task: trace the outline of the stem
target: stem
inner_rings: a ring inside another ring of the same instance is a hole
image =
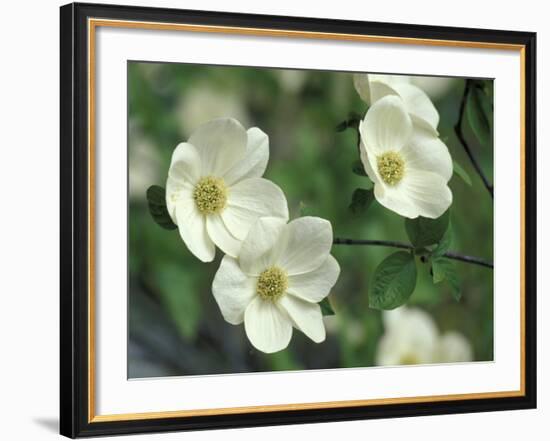
[[[459,113],[459,119],[454,127],[455,133],[463,147],[477,173],[482,180],[484,185],[488,191],[491,197],[493,198],[493,185],[489,182],[482,169],[466,141],[462,129],[462,125],[464,117],[467,97],[471,87],[471,80],[466,80],[464,91],[461,101]]]
[[[395,241],[360,239],[334,238],[333,245],[360,245],[377,246],[390,247],[410,250],[415,248],[413,246],[407,243]],[[474,256],[465,255],[452,251],[448,251],[443,255],[448,258],[482,266],[489,268],[493,268],[493,262]]]

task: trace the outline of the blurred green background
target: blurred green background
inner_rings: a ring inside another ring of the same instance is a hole
[[[367,107],[354,90],[351,73],[128,62],[129,135],[129,378],[142,377],[373,366],[379,338],[384,331],[380,311],[368,308],[367,287],[375,267],[395,249],[363,246],[334,246],[332,252],[341,266],[341,275],[329,298],[337,315],[325,318],[327,337],[325,342],[316,345],[296,330],[287,350],[270,355],[255,350],[247,340],[243,326],[233,326],[224,321],[211,293],[211,284],[222,256],[220,250],[212,263],[203,264],[187,250],[176,231],[167,231],[155,224],[148,211],[145,191],[152,184],[164,186],[173,149],[200,124],[214,117],[229,116],[236,118],[246,127],[258,126],[270,136],[270,160],[265,177],[280,185],[288,200],[291,218],[299,217],[302,211],[331,220],[335,237],[382,239],[407,241],[402,218],[374,202],[366,213],[353,215],[348,208],[353,190],[366,184],[365,178],[352,173],[351,166],[358,157],[356,148],[357,136],[353,129],[336,132],[335,127],[353,111],[363,115]],[[455,235],[453,250],[493,260],[493,202],[469,162],[453,131],[456,122],[465,81],[461,79],[420,77],[413,80],[430,95],[441,116],[439,130],[453,157],[472,177],[472,187],[454,175],[450,183],[453,194],[452,219]],[[445,284],[433,285],[427,266],[419,267],[417,286],[408,304],[421,307],[433,317],[441,331],[454,330],[463,334],[472,346],[475,360],[493,360],[493,272],[489,269],[457,262],[456,266],[462,281],[463,298],[457,303]],[[492,181],[492,147],[480,146],[466,123],[466,136],[488,177]]]

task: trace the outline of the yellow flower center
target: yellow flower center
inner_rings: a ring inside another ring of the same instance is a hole
[[[288,277],[285,271],[278,267],[274,266],[263,271],[258,278],[256,289],[258,294],[262,299],[274,301],[278,300],[286,291],[288,287]]]
[[[201,178],[194,188],[193,195],[196,205],[200,212],[204,214],[209,214],[220,213],[225,208],[227,201],[227,188],[223,179],[210,176]]]
[[[403,178],[405,170],[405,164],[403,159],[399,153],[393,151],[389,151],[377,157],[377,164],[379,173],[383,181],[390,186],[396,185]]]

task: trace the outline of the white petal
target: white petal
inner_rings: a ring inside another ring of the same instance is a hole
[[[168,174],[175,182],[182,183],[189,182],[192,186],[196,183],[200,176],[201,170],[201,161],[200,156],[196,148],[192,144],[186,143],[180,143],[175,149],[172,155],[171,162]]]
[[[361,140],[360,145],[360,158],[363,165],[366,173],[373,183],[379,183],[383,186],[383,181],[379,175],[374,152],[368,152],[364,143]]]
[[[295,327],[301,331],[312,340],[317,343],[319,343],[325,340],[326,334],[320,307],[317,303],[310,303],[292,296],[286,295],[279,300],[281,307],[285,309],[294,323]]]
[[[431,344],[429,345],[435,344],[438,334],[437,326],[431,315],[422,309],[411,307],[404,307],[400,322],[395,328],[398,331],[404,336],[408,336],[410,341],[423,341]]]
[[[448,209],[452,202],[452,193],[447,185],[447,181],[441,176],[435,173],[412,169],[406,169],[405,176],[400,184],[400,188],[405,198],[413,204],[418,211],[418,215],[429,218],[438,218]]]
[[[275,183],[263,178],[251,178],[239,182],[229,188],[228,195],[227,206],[222,213],[222,217],[229,230],[234,236],[240,240],[244,240],[248,233],[253,223],[260,217],[278,217],[288,220],[288,208],[286,199],[281,189]]]
[[[368,74],[353,74],[353,80],[354,86],[357,92],[363,101],[370,105],[370,97],[369,78]]]
[[[167,180],[166,187],[166,203],[168,212],[173,222],[177,223],[175,214],[175,210],[177,202],[182,194],[189,196],[189,192],[192,192],[193,186],[189,183],[182,183],[173,179],[169,176]]]
[[[453,175],[453,165],[451,156],[447,147],[438,137],[434,136],[432,132],[416,125],[413,130],[413,136],[407,145],[401,151],[408,168],[409,167],[419,170],[427,171],[439,174],[448,182]]]
[[[423,340],[421,336],[416,336],[413,330],[408,336],[400,332],[390,331],[382,336],[379,341],[376,356],[376,364],[382,366],[392,366],[406,364],[423,364],[432,363],[437,360],[434,359],[435,344],[430,340]]]
[[[432,363],[434,359],[438,335],[437,327],[431,316],[422,310],[414,308],[401,307],[399,313],[393,314],[393,312],[384,312],[384,323],[386,327],[386,331],[380,340],[377,352],[377,364],[382,365],[394,365],[408,363],[412,360],[416,363]]]
[[[371,105],[375,103],[381,99],[389,95],[393,95],[398,96],[397,92],[391,87],[387,84],[377,81],[370,81],[369,84],[371,101]]]
[[[241,241],[237,239],[229,232],[220,215],[214,214],[206,216],[206,225],[208,234],[214,243],[226,254],[232,257],[237,257],[239,253],[241,245]]]
[[[373,103],[388,95],[399,95],[394,88],[395,85],[406,83],[404,84],[410,83],[410,77],[402,75],[390,75],[368,74],[369,80],[371,103]]]
[[[256,127],[252,127],[247,132],[248,139],[246,149],[245,156],[223,175],[226,184],[231,185],[237,182],[250,178],[260,177],[264,174],[269,158],[269,138],[263,131]]]
[[[439,114],[434,105],[426,93],[418,87],[411,84],[395,84],[394,88],[403,100],[408,113],[426,123],[436,131],[439,121]]]
[[[252,226],[247,236],[243,242],[241,248],[239,255],[239,260],[240,266],[246,274],[257,276],[274,263],[273,250],[274,246],[278,242],[286,223],[285,219],[270,217],[263,217],[258,219]]]
[[[377,155],[387,151],[399,151],[409,140],[412,134],[412,122],[406,110],[402,100],[396,96],[386,96],[371,106],[367,113],[363,122],[359,127],[361,138],[367,149]]]
[[[292,334],[292,326],[291,321],[287,314],[283,311],[275,304],[269,301],[264,301],[257,295],[246,309],[244,318],[245,324],[245,329],[247,336],[254,347],[259,350],[266,353],[273,353],[285,349],[289,344]]]
[[[283,231],[274,251],[276,264],[285,270],[291,276],[310,272],[315,270],[321,266],[328,257],[331,249],[333,240],[332,227],[329,221],[316,217],[302,217],[292,221],[286,225]]]
[[[436,361],[441,362],[465,362],[472,361],[473,357],[472,347],[463,335],[453,331],[449,331],[440,337],[437,346],[437,350]]]
[[[377,181],[374,186],[374,196],[379,203],[388,209],[393,211],[402,216],[410,218],[415,218],[420,215],[418,207],[413,204],[411,200],[408,199],[404,191],[402,191],[402,182],[394,186],[389,186]]]
[[[237,120],[230,118],[218,118],[210,121],[200,126],[189,138],[188,142],[196,147],[202,162],[202,175],[222,176],[235,164],[243,158],[246,150],[247,136],[246,131]]]
[[[175,211],[175,206],[181,192],[182,188],[194,186],[200,176],[201,168],[201,159],[195,147],[188,143],[180,143],[175,149],[172,155],[166,187],[166,199],[167,209],[172,219],[176,224]]]
[[[405,75],[378,74],[368,74],[370,82],[379,82],[387,85],[388,86],[393,88],[395,85],[402,84],[408,84],[412,82],[412,77]]]
[[[403,317],[406,317],[406,315],[409,310],[408,306],[402,306],[391,310],[387,310],[383,311],[382,316],[384,327],[387,332],[393,328],[399,328],[399,325]]]
[[[236,325],[242,323],[244,319],[244,313],[247,307],[254,298],[256,289],[256,282],[254,278],[249,277],[243,273],[238,264],[237,260],[229,256],[224,256],[219,268],[215,275],[212,286],[213,295],[218,305],[225,320],[230,323]]]
[[[297,275],[293,275],[289,277],[289,283],[287,292],[308,302],[318,303],[329,294],[331,289],[336,282],[340,273],[340,268],[338,263],[332,255],[329,255],[325,262],[317,269],[311,272]]]
[[[189,189],[183,189],[176,204],[175,213],[176,221],[180,235],[187,246],[192,253],[203,262],[209,262],[213,260],[215,255],[215,245],[207,234],[205,217],[198,211],[192,196],[192,191]]]

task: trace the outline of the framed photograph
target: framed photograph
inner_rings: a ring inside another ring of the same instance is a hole
[[[536,407],[536,273],[535,33],[71,3],[61,8],[61,433],[68,437],[251,426],[531,408]]]

